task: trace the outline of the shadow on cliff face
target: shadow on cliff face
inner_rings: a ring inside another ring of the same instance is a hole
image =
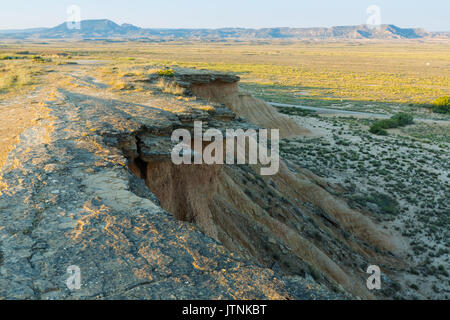
[[[369,219],[350,209],[319,186],[305,178],[295,177],[293,173],[283,172],[269,180],[258,176],[253,169],[247,166],[189,165],[174,165],[169,161],[147,162],[144,175],[141,171],[143,167],[130,166],[131,170],[137,175],[145,178],[146,185],[156,196],[165,210],[172,213],[178,220],[194,223],[209,236],[219,241],[227,248],[248,258],[256,260],[266,267],[277,268],[286,274],[311,275],[318,281],[332,285],[336,282],[355,295],[367,298],[372,296],[365,288],[365,269],[370,263],[387,264],[395,260],[389,252],[392,248],[388,236],[378,231]],[[316,206],[317,194],[324,197]],[[293,185],[287,186],[283,183],[287,180]],[[303,190],[295,189],[302,184]]]
[[[286,274],[311,275],[318,281],[333,287],[341,285],[346,291],[363,298],[375,298],[365,287],[367,277],[366,270],[368,265],[375,264],[382,266],[384,272],[389,273],[395,265],[400,263],[393,253],[397,251],[390,236],[376,226],[370,219],[359,212],[349,208],[347,204],[336,196],[342,191],[338,186],[330,185],[308,171],[282,162],[280,172],[272,177],[259,176],[257,166],[239,165],[175,165],[168,159],[151,159],[139,155],[129,159],[129,168],[138,177],[144,180],[147,186],[156,196],[165,210],[171,213],[179,220],[197,224],[206,234],[222,243],[225,247],[265,266],[280,270]],[[292,121],[280,115],[264,102],[238,92],[236,83],[215,83],[192,85],[190,90],[200,97],[222,103],[251,122],[261,127],[277,128],[278,124],[284,137],[308,133]]]

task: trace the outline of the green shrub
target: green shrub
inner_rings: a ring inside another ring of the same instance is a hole
[[[170,77],[174,77],[175,75],[175,71],[172,69],[163,69],[165,70],[160,70],[156,73],[160,76]]]
[[[384,129],[377,123],[376,123],[371,126],[369,131],[374,134],[379,135],[388,135],[388,132]]]
[[[374,192],[369,195],[355,195],[351,196],[351,199],[358,204],[364,207],[368,207],[368,203],[376,204],[379,210],[379,213],[383,214],[394,215],[398,215],[400,212],[400,206],[397,200],[393,198],[386,194]]]
[[[399,214],[400,210],[399,204],[397,200],[393,198],[388,195],[380,193],[372,193],[369,198],[369,202],[375,203],[381,210],[382,213],[388,214],[395,215]]]
[[[44,63],[48,62],[52,62],[53,61],[49,58],[44,58],[41,56],[33,56],[32,58],[33,62]]]
[[[289,107],[277,107],[278,111],[281,113],[289,115],[303,116],[306,117],[308,116],[317,117],[316,112],[317,111],[303,109],[299,108]]]
[[[400,127],[406,126],[414,123],[414,119],[412,115],[405,113],[399,113],[395,115],[394,115],[391,119],[397,122]]]
[[[391,119],[385,119],[377,121],[378,126],[382,128],[383,129],[389,129],[398,127],[398,123],[395,120]]]
[[[409,114],[405,113],[398,113],[393,116],[389,119],[378,120],[371,126],[369,131],[374,134],[381,135],[386,135],[388,134],[386,130],[387,129],[395,128],[399,127],[403,127],[410,124],[413,124],[414,122],[413,116]]]
[[[418,289],[419,291],[419,287],[415,284],[411,284],[410,287],[411,288],[417,291]]]
[[[447,96],[443,96],[438,98],[433,102],[433,109],[432,107],[433,112],[440,113],[450,113],[450,97]]]
[[[23,57],[12,56],[6,55],[0,55],[0,60],[12,60],[23,59]]]

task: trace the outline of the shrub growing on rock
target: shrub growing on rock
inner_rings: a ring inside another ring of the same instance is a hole
[[[165,69],[164,70],[160,70],[156,73],[160,76],[169,77],[174,77],[175,75],[175,71],[172,69]]]

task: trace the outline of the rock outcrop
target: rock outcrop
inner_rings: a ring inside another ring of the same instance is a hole
[[[306,299],[339,297],[324,288],[299,277],[284,277],[279,273],[229,251],[194,225],[177,221],[177,217],[161,208],[159,201],[147,188],[143,181],[130,172],[127,161],[143,152],[142,159],[155,158],[155,153],[145,154],[144,144],[153,150],[151,135],[162,142],[174,128],[182,126],[183,117],[161,109],[60,90],[56,101],[46,101],[47,115],[43,115],[37,125],[28,129],[2,169],[3,186],[0,197],[0,299],[289,299]],[[71,291],[65,284],[70,275],[66,271],[69,266],[78,266],[81,271],[81,289]],[[199,118],[210,115],[198,111]],[[219,118],[228,113],[218,110]],[[305,287],[309,282],[313,289]]]
[[[280,172],[271,178],[258,175],[258,165],[175,165],[169,160],[173,144],[170,137],[175,128],[192,130],[194,121],[201,120],[207,128],[280,128],[284,136],[309,133],[261,101],[238,91],[237,76],[201,71],[177,70],[174,80],[200,98],[183,111],[171,112],[169,107],[160,108],[156,99],[145,105],[101,98],[98,94],[59,90],[55,100],[46,102],[47,114],[21,136],[21,140],[2,169],[3,188],[0,197],[0,299],[100,299],[109,298],[142,299],[327,299],[350,297],[375,298],[365,287],[365,267],[376,262],[388,270],[391,263],[397,260],[390,236],[381,231],[362,213],[352,210],[338,197],[339,187],[327,184],[311,173],[288,163],[282,163]],[[74,265],[81,269],[82,289],[72,291],[66,286],[67,268]],[[165,97],[174,103],[183,103],[173,97]]]
[[[261,128],[276,129],[280,130],[280,136],[283,138],[301,135],[307,135],[311,133],[308,129],[301,127],[288,117],[276,111],[276,109],[260,99],[258,99],[249,94],[244,92],[240,92],[238,87],[239,77],[231,74],[212,72],[204,70],[181,69],[177,68],[174,77],[174,82],[181,87],[187,88],[195,95],[204,99],[224,104],[228,108],[233,111],[236,115],[244,118]]]

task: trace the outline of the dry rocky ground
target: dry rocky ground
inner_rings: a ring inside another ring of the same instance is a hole
[[[448,135],[449,123],[440,125],[440,135],[427,135],[423,128],[430,129],[432,125],[418,121],[412,126],[386,137],[369,134],[363,120],[350,117],[326,117],[302,112],[302,116],[292,116],[295,120],[315,133],[314,137],[300,138],[283,141],[281,149],[284,157],[330,181],[341,185],[346,189],[345,196],[352,206],[365,211],[384,228],[401,235],[399,240],[405,251],[405,258],[408,263],[401,278],[400,282],[407,291],[407,298],[450,298],[450,282],[448,273],[450,246],[448,225],[449,227],[450,159]]]
[[[15,111],[26,119],[20,129],[1,132],[8,144],[2,152],[6,160],[1,170],[0,209],[0,299],[98,299],[113,298],[136,299],[239,299],[448,298],[448,170],[448,143],[420,144],[405,137],[374,138],[348,120],[327,118],[284,116],[260,100],[238,91],[237,77],[215,73],[178,69],[174,75],[155,72],[149,76],[122,76],[120,85],[116,88],[95,72],[101,61],[80,62],[76,64],[52,66],[55,70],[45,76],[45,84],[29,94],[2,101],[0,112]],[[216,129],[270,127],[279,128],[284,138],[281,145],[283,161],[279,175],[261,178],[253,166],[175,166],[170,162],[171,132],[176,128],[190,128],[197,119]],[[383,290],[371,293],[365,286],[369,264],[379,264],[383,271]],[[83,284],[80,290],[70,291],[66,285],[66,268],[71,265],[80,266]],[[15,127],[8,117],[1,117],[2,128]]]

